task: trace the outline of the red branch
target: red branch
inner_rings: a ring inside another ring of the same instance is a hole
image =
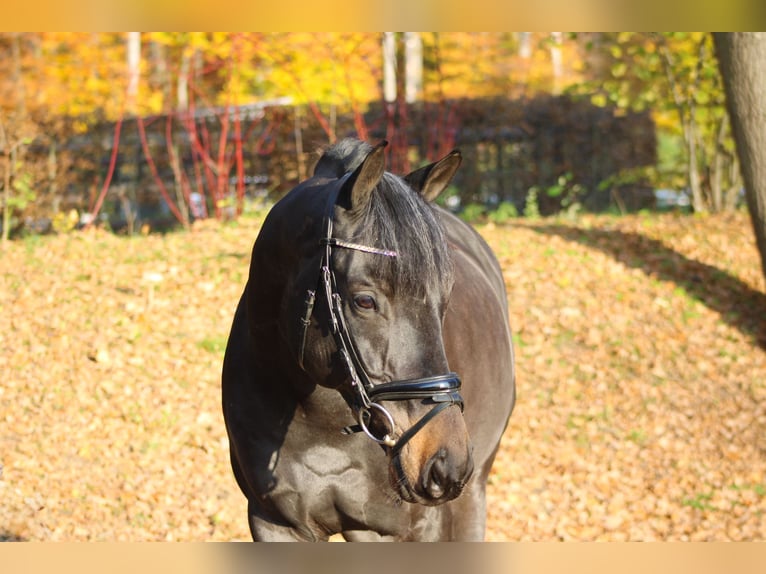
[[[244,175],[243,154],[242,145],[241,122],[240,114],[238,112],[235,117],[235,153],[236,163],[237,185],[237,216],[241,215],[244,209],[244,196],[245,192],[244,183]]]
[[[204,173],[210,193],[214,193],[214,180],[211,166],[212,161],[207,150],[203,147],[197,127],[197,123],[194,117],[194,110],[191,98],[189,111],[184,114],[182,118],[184,123],[192,145],[192,149],[195,166],[195,174],[199,191],[205,196],[202,175],[202,171],[200,168],[200,162],[204,169]],[[215,197],[212,202],[215,203]]]
[[[172,131],[172,115],[168,114],[166,121],[166,144],[168,152],[168,156],[175,175],[176,175],[176,169],[178,170],[179,180],[183,196],[187,206],[191,205],[189,184],[184,172],[183,167],[179,158],[177,158],[173,144]]]
[[[181,224],[185,225],[184,219],[174,202],[170,198],[165,186],[160,177],[149,149],[145,131],[144,122],[142,118],[138,115],[137,120],[142,147],[145,157],[162,196],[165,200],[172,213]]]
[[[227,102],[221,122],[221,131],[219,135],[217,169],[217,184],[216,195],[217,199],[216,212],[221,216],[218,204],[225,199],[228,183],[228,167],[226,159],[226,146],[229,128],[229,104]]]
[[[115,132],[113,140],[113,144],[109,167],[102,189],[94,207],[91,212],[92,219],[88,225],[92,224],[95,220],[101,208],[106,195],[111,183],[115,168],[118,153],[120,136],[124,110],[121,110],[120,115],[115,127]]]

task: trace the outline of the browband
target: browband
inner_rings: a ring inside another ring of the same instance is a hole
[[[397,257],[398,253],[395,251],[379,248],[364,245],[346,241],[330,237],[320,239],[320,245],[350,249],[367,253],[380,255],[388,257]]]

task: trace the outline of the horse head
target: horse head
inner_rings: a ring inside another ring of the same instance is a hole
[[[440,221],[430,202],[444,190],[460,164],[460,153],[453,153],[402,178],[385,172],[385,143],[374,148],[361,142],[344,141],[325,152],[316,167],[314,177],[304,184],[304,194],[324,201],[323,217],[306,224],[295,236],[307,238],[292,282],[292,291],[281,322],[293,330],[285,335],[296,363],[314,384],[338,390],[360,424],[350,430],[362,430],[381,446],[389,458],[390,483],[400,499],[432,506],[458,497],[473,471],[472,448],[463,417],[458,375],[450,372],[443,340],[443,322],[454,280],[450,254]]]

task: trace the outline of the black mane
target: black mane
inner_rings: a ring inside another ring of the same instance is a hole
[[[376,275],[396,290],[423,296],[428,286],[448,290],[453,280],[452,264],[442,226],[433,206],[428,203],[401,178],[386,171],[372,194],[368,207],[354,236],[345,239],[356,242],[395,251],[399,254],[395,258],[380,256],[373,269]],[[373,148],[367,143],[350,138],[342,140],[325,150],[315,167],[315,175],[338,178],[357,168]]]

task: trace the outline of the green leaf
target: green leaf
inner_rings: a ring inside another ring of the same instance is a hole
[[[554,185],[548,188],[547,188],[546,192],[549,197],[557,197],[561,196],[565,188],[561,185]]]

